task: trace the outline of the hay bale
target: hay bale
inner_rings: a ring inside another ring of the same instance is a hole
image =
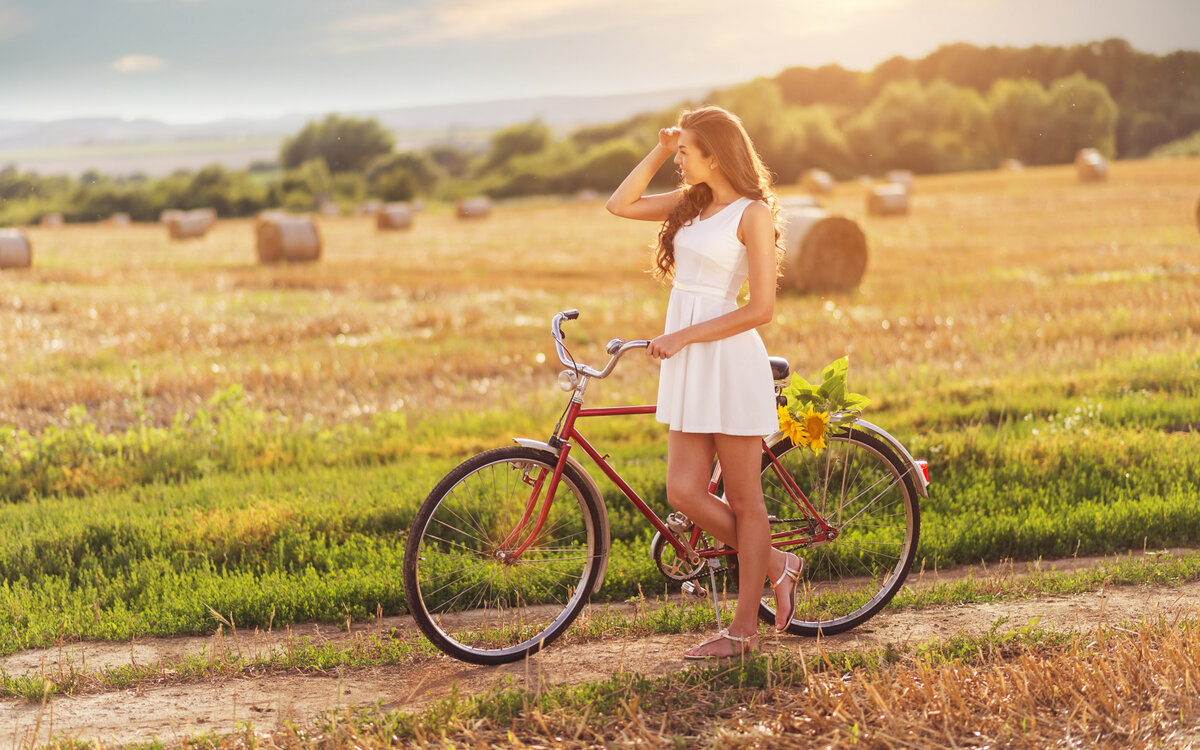
[[[861,282],[867,266],[867,245],[865,236],[857,224],[849,218],[829,215],[824,209],[817,207],[794,207],[780,211],[784,224],[782,241],[786,252],[782,270],[782,282],[784,286],[804,292],[846,291],[856,288]]]
[[[1001,171],[1018,172],[1023,171],[1023,164],[1019,159],[1012,158],[1002,160],[998,167]]]
[[[779,197],[777,201],[781,211],[796,208],[818,208],[822,206],[819,201],[815,196],[804,194],[806,195],[791,195]]]
[[[900,215],[908,213],[908,200],[909,190],[902,184],[893,183],[873,187],[868,196],[867,207],[868,213],[874,215]]]
[[[113,226],[127,226],[131,223],[131,219],[129,213],[119,212],[111,215],[106,223]]]
[[[31,267],[32,261],[32,249],[27,237],[17,229],[0,229],[0,269],[27,268]]]
[[[214,208],[206,207],[204,208],[198,208],[188,212],[189,215],[199,218],[203,218],[207,223],[209,229],[216,224],[218,217],[217,211]]]
[[[309,217],[292,215],[277,211],[261,212],[256,222],[257,255],[261,263],[316,261],[321,257],[321,240],[315,224]]]
[[[388,230],[409,229],[413,226],[414,213],[410,205],[402,202],[387,203],[376,215],[377,228],[381,230]]]
[[[160,212],[159,218],[159,222],[164,225],[169,225],[172,220],[178,219],[184,216],[185,212],[178,209],[165,209]]]
[[[487,196],[479,196],[461,200],[457,203],[456,212],[457,217],[461,219],[483,218],[489,215],[492,209],[492,202]]]
[[[908,192],[911,192],[913,188],[914,176],[910,170],[890,170],[885,173],[885,180],[887,183],[903,185]]]
[[[1083,182],[1102,181],[1106,180],[1108,172],[1108,163],[1096,148],[1083,148],[1076,153],[1075,164],[1078,179]]]
[[[208,214],[202,211],[191,211],[187,212],[180,212],[169,219],[167,225],[169,236],[173,240],[197,238],[202,238],[212,226],[213,222]]]
[[[379,213],[383,207],[382,201],[372,199],[358,205],[355,212],[359,216],[373,216]]]
[[[61,213],[52,213],[41,216],[40,225],[45,228],[55,228],[62,227],[65,222]]]
[[[337,203],[333,201],[328,200],[321,203],[319,209],[320,215],[327,217],[337,217],[341,216],[341,210]]]
[[[834,181],[831,175],[826,171],[819,169],[810,169],[802,174],[800,182],[803,189],[811,193],[818,194],[828,194],[832,192],[834,185]]]

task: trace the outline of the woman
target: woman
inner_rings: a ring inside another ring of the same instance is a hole
[[[703,659],[738,655],[757,650],[757,613],[764,580],[770,579],[777,604],[776,632],[783,632],[794,614],[802,559],[771,547],[769,524],[760,486],[761,437],[775,431],[779,425],[768,355],[755,329],[772,319],[779,256],[775,201],[769,175],[738,118],[717,106],[683,112],[677,126],[660,130],[658,145],[635,167],[609,199],[606,209],[620,217],[661,222],[655,273],[672,284],[664,334],[649,342],[648,355],[662,360],[656,418],[669,425],[667,492],[669,504],[721,541],[738,550],[739,575],[736,614],[728,628],[684,654],[686,658]],[[683,186],[667,194],[642,195],[654,175],[667,159],[674,157]],[[721,461],[726,492],[724,500],[707,492],[713,456]],[[748,277],[750,294],[747,305],[737,306],[737,295]]]

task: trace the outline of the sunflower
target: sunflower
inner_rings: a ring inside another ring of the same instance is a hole
[[[780,428],[790,439],[793,445],[798,446],[803,446],[808,444],[808,437],[805,433],[802,424],[794,419],[785,406],[779,406],[777,409]]]
[[[807,443],[814,453],[818,453],[822,449],[826,447],[825,438],[829,421],[828,412],[816,412],[810,402],[806,410],[800,414],[800,428],[807,438]]]

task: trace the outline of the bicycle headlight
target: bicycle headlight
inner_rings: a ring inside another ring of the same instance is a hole
[[[578,376],[575,370],[565,369],[559,373],[558,378],[559,387],[565,392],[569,392],[574,391],[578,383]]]

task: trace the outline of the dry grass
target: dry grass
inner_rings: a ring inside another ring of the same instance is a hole
[[[1200,717],[1200,631],[1194,612],[1131,627],[1109,626],[1091,634],[1048,636],[1027,628],[976,640],[934,644],[907,655],[883,655],[872,665],[847,670],[839,656],[796,661],[759,658],[750,662],[676,673],[652,680],[622,673],[606,683],[529,692],[498,691],[473,700],[454,697],[419,717],[366,711],[319,720],[313,727],[217,738],[210,746],[276,748],[479,747],[573,748],[618,747],[759,748],[915,748],[948,747],[1065,748],[1192,747],[1200,743],[1196,727]]]
[[[553,354],[546,331],[551,314],[573,305],[584,312],[571,337],[578,357],[597,360],[607,338],[647,336],[659,330],[667,296],[644,272],[654,225],[611,218],[598,203],[544,201],[499,207],[486,221],[462,222],[446,211],[427,211],[411,233],[379,233],[369,217],[320,219],[325,257],[306,267],[261,267],[256,264],[251,221],[223,221],[197,242],[171,244],[159,226],[92,226],[28,230],[38,259],[33,270],[0,275],[0,422],[35,430],[60,420],[67,405],[82,403],[107,427],[127,426],[143,409],[159,424],[193,408],[217,390],[238,381],[264,406],[334,422],[398,407],[418,416],[493,406],[553,409]],[[856,389],[883,395],[1005,377],[1031,367],[1086,373],[1106,360],[1193,349],[1200,324],[1200,264],[1192,215],[1197,160],[1117,162],[1107,183],[1080,185],[1070,166],[919,178],[908,217],[864,216],[865,186],[841,183],[825,201],[831,211],[855,217],[867,235],[871,260],[859,292],[820,297],[781,292],[774,324],[763,331],[769,346],[806,374],[849,350],[854,360]],[[607,401],[652,399],[657,370],[649,365],[630,365],[604,385]],[[140,364],[143,400],[129,364]]]

